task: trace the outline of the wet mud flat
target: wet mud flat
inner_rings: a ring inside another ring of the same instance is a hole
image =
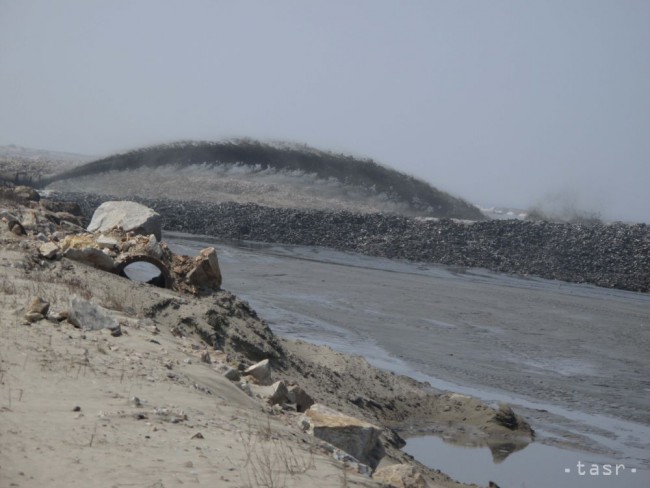
[[[341,352],[363,355],[374,365],[429,382],[435,388],[468,394],[496,402],[509,401],[531,421],[540,442],[622,460],[647,469],[650,465],[650,419],[646,405],[650,404],[650,359],[646,353],[650,344],[650,295],[539,279],[519,278],[478,269],[422,265],[345,253],[319,248],[222,242],[218,244],[220,262],[226,278],[224,285],[249,301],[275,331],[285,336],[330,345]],[[216,241],[179,234],[166,235],[174,247],[197,248]],[[405,434],[418,434],[418,425]]]

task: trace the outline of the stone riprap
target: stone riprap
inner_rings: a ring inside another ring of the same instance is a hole
[[[650,292],[650,227],[646,224],[575,224],[505,220],[484,221],[471,223],[447,219],[427,220],[384,214],[357,214],[341,211],[300,210],[264,207],[255,204],[211,203],[159,199],[155,200],[137,200],[163,215],[166,230],[208,235],[226,239],[239,239],[263,242],[327,247],[374,256],[466,267],[477,267],[497,271],[642,292]],[[81,206],[85,216],[89,217],[97,206],[112,197],[75,193],[57,194],[58,199],[75,201]]]

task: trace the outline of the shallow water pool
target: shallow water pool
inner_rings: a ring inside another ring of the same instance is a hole
[[[436,436],[426,436],[408,439],[404,450],[424,464],[435,469],[439,469],[460,482],[478,484],[486,487],[489,481],[493,481],[503,488],[536,488],[560,487],[646,488],[650,486],[650,471],[628,462],[536,443],[532,443],[523,449],[510,454],[491,451],[488,447],[465,447],[449,443]]]

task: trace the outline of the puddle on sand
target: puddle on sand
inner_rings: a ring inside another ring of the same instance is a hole
[[[647,488],[650,484],[650,472],[628,461],[611,459],[583,452],[573,451],[534,442],[521,450],[510,452],[506,449],[503,453],[497,448],[490,449],[486,447],[465,447],[449,443],[436,436],[424,436],[407,439],[407,445],[403,450],[431,468],[439,469],[458,481],[465,483],[475,483],[485,487],[491,480],[503,488],[512,488],[585,487]],[[619,466],[617,475],[615,468]]]

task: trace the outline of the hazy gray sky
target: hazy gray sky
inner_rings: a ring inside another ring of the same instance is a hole
[[[184,139],[216,140],[235,136],[288,140],[368,157],[431,182],[436,186],[480,204],[527,206],[551,195],[571,195],[579,205],[602,211],[606,217],[650,221],[650,0],[629,0],[321,1],[121,0],[0,0],[0,144],[95,154],[105,154],[149,144]]]

